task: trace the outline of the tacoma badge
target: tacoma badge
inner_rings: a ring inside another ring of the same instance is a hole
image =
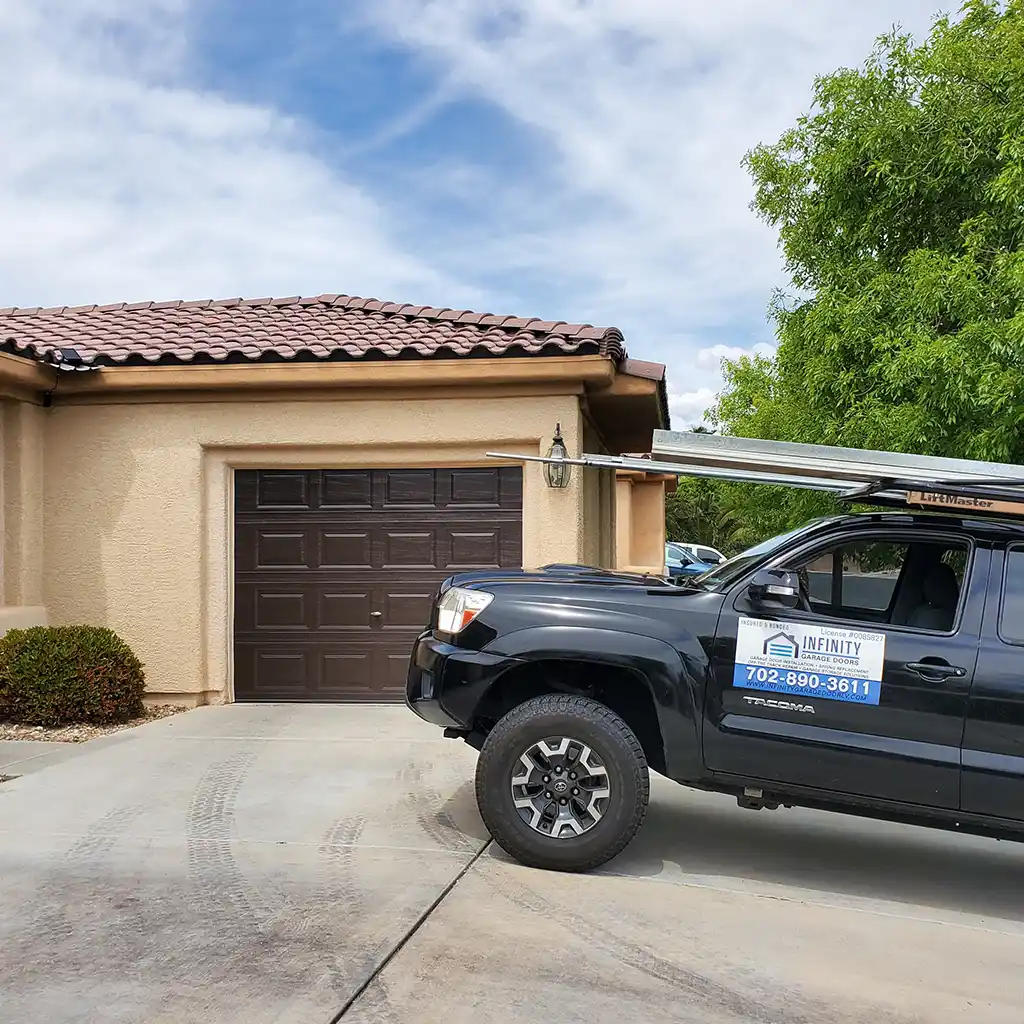
[[[813,714],[815,713],[814,706],[807,704],[803,704],[782,700],[769,699],[758,697],[745,695],[743,699],[748,702],[755,705]]]

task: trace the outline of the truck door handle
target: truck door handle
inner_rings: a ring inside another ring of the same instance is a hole
[[[380,611],[374,611],[370,613],[372,618],[373,617],[378,618],[382,616],[382,612]]]
[[[953,677],[963,678],[966,674],[966,669],[941,662],[911,662],[905,664],[905,668],[924,677],[940,678]]]

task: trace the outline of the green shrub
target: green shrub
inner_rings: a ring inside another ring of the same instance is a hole
[[[142,714],[145,683],[143,665],[124,641],[109,629],[89,626],[59,626],[9,630],[0,640],[0,712],[11,721],[35,725],[52,726],[74,723],[109,723],[127,720]]]

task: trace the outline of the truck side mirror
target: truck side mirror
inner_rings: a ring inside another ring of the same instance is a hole
[[[750,600],[754,604],[770,607],[796,608],[799,603],[799,579],[796,573],[781,569],[762,569],[757,572],[748,584],[747,593]]]

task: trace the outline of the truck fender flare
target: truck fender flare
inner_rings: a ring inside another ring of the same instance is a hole
[[[630,672],[643,682],[653,700],[661,729],[666,758],[670,758],[673,749],[699,760],[699,710],[702,680],[696,678],[693,669],[670,644],[656,638],[613,630],[563,625],[544,625],[524,628],[501,636],[487,645],[483,652],[509,657],[520,663],[570,661],[613,666]]]

